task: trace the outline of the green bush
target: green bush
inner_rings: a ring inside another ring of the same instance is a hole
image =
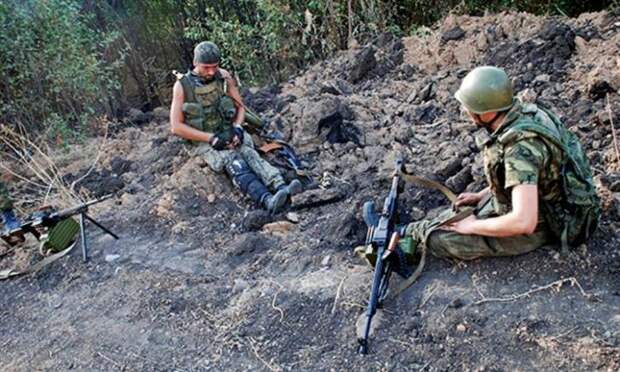
[[[106,46],[116,35],[97,31],[90,27],[91,19],[80,12],[81,2],[76,0],[4,0],[0,5],[0,75],[4,77],[0,83],[1,101],[0,120],[3,124],[24,126],[30,130],[44,131],[55,137],[66,137],[70,131],[80,128],[93,115],[104,111],[111,92],[119,88],[119,83],[115,78],[113,72],[115,64],[103,59],[102,54]]]

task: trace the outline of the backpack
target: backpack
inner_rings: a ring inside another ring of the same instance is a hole
[[[555,115],[549,109],[531,104],[526,104],[521,111],[526,115],[533,116],[532,120],[525,120],[512,126],[509,130],[514,131],[535,133],[558,147],[564,155],[561,164],[561,189],[563,194],[560,203],[543,202],[542,207],[546,209],[545,215],[551,221],[547,221],[553,233],[561,240],[563,253],[567,250],[569,246],[577,246],[583,243],[592,236],[598,225],[600,218],[600,200],[596,192],[589,163],[576,135],[567,129]],[[553,125],[550,129],[545,123]],[[551,124],[545,117],[551,118]]]

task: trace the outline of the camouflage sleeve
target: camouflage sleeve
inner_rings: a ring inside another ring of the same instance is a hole
[[[507,189],[517,185],[526,184],[538,184],[540,175],[544,168],[549,156],[547,148],[541,140],[536,138],[526,138],[506,146],[504,155],[505,183],[504,187]]]

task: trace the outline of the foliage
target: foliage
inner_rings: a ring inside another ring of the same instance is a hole
[[[34,130],[44,130],[49,134],[65,137],[70,131],[84,125],[91,115],[104,111],[109,92],[120,87],[112,72],[115,65],[102,60],[102,52],[116,34],[110,33],[105,34],[89,27],[90,19],[80,12],[80,2],[69,0],[5,0],[0,5],[0,75],[4,77],[0,83],[1,100],[0,119],[3,124],[21,125]]]
[[[428,27],[450,12],[461,14],[479,14],[512,9],[534,13],[576,15],[580,13],[618,5],[618,0],[581,1],[576,0],[411,0],[39,0],[3,0],[0,4],[0,72],[4,78],[0,83],[0,123],[21,124],[30,129],[43,130],[52,138],[70,139],[95,116],[104,112],[116,116],[129,106],[149,109],[169,102],[173,68],[182,71],[191,67],[192,49],[197,42],[208,40],[216,42],[223,52],[223,67],[232,71],[247,85],[281,81],[309,65],[355,43],[361,44],[382,33],[417,34],[428,32]]]

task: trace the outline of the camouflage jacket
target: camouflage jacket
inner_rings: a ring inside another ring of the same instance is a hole
[[[538,110],[537,106],[529,104],[523,105],[517,100],[508,113],[505,122],[491,136],[489,140],[484,146],[484,156],[485,172],[489,186],[494,196],[494,207],[497,214],[502,215],[507,213],[512,209],[511,190],[513,186],[528,184],[538,185],[539,191],[539,204],[545,201],[552,203],[560,202],[562,195],[560,177],[561,167],[563,156],[560,148],[537,133],[512,129],[526,121],[530,122],[535,121],[534,116]],[[553,127],[550,117],[541,114],[537,124]],[[545,220],[543,213],[539,214],[539,223]],[[539,211],[545,210],[539,205]]]
[[[516,99],[504,122],[492,135],[484,146],[485,170],[489,185],[494,196],[494,209],[498,215],[507,214],[511,209],[511,188],[517,185],[534,184],[538,185],[539,207],[539,229],[543,223],[561,240],[563,248],[585,242],[595,230],[600,217],[600,203],[592,177],[588,160],[575,134],[569,131],[551,111],[533,104],[522,104]]]

